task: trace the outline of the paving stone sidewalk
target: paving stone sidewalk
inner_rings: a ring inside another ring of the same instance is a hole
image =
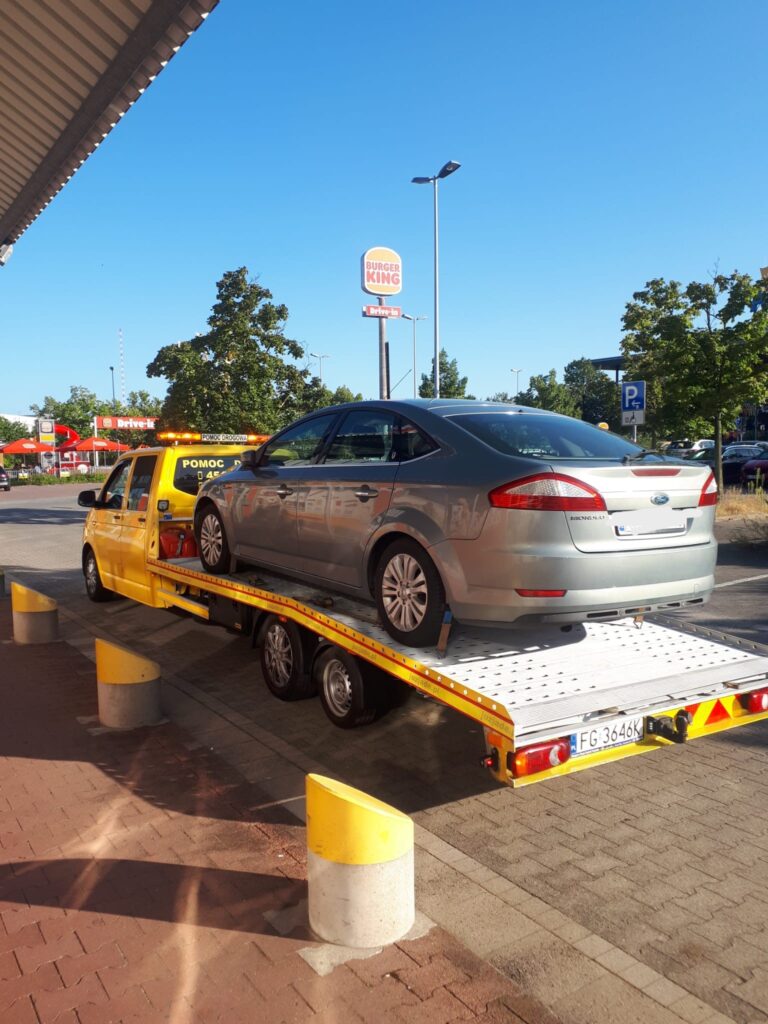
[[[305,827],[273,797],[171,722],[125,734],[102,730],[97,721],[94,664],[67,643],[22,648],[11,641],[10,601],[0,602],[0,1020],[4,1024],[106,1024],[128,1022],[303,1024],[441,1024],[464,1021],[492,1024],[558,1024],[557,1016],[421,915],[413,936],[372,954],[335,950],[315,940],[306,923]]]

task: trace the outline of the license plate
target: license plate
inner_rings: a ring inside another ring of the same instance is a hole
[[[686,529],[686,519],[681,512],[671,509],[659,509],[624,513],[612,517],[613,526],[617,537],[622,538],[651,536],[657,534],[683,533]]]
[[[576,757],[640,741],[644,734],[644,720],[642,716],[619,718],[586,727],[571,735],[570,740],[571,756]]]

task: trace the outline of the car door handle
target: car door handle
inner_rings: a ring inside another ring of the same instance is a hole
[[[146,522],[146,517],[139,517],[138,522],[142,524],[145,524]]]
[[[378,496],[378,490],[370,488],[367,484],[362,488],[354,492],[355,496],[361,501],[366,501],[370,498]]]
[[[293,489],[289,488],[283,483],[276,491],[277,496],[283,499],[288,496],[294,493]]]
[[[121,521],[122,517],[121,515],[113,515],[113,517],[112,517],[114,522],[118,522]]]

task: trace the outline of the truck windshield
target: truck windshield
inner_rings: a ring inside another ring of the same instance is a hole
[[[580,459],[619,460],[639,454],[643,449],[637,445],[588,423],[563,416],[494,411],[486,413],[456,414],[450,420],[502,454],[547,460],[556,459]]]

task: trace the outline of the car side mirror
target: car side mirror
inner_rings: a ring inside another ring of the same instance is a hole
[[[89,508],[94,506],[96,502],[96,490],[90,489],[79,493],[77,501],[78,505]]]
[[[260,459],[258,450],[249,449],[242,452],[240,457],[241,459],[241,463],[244,467],[254,470],[259,465]]]

